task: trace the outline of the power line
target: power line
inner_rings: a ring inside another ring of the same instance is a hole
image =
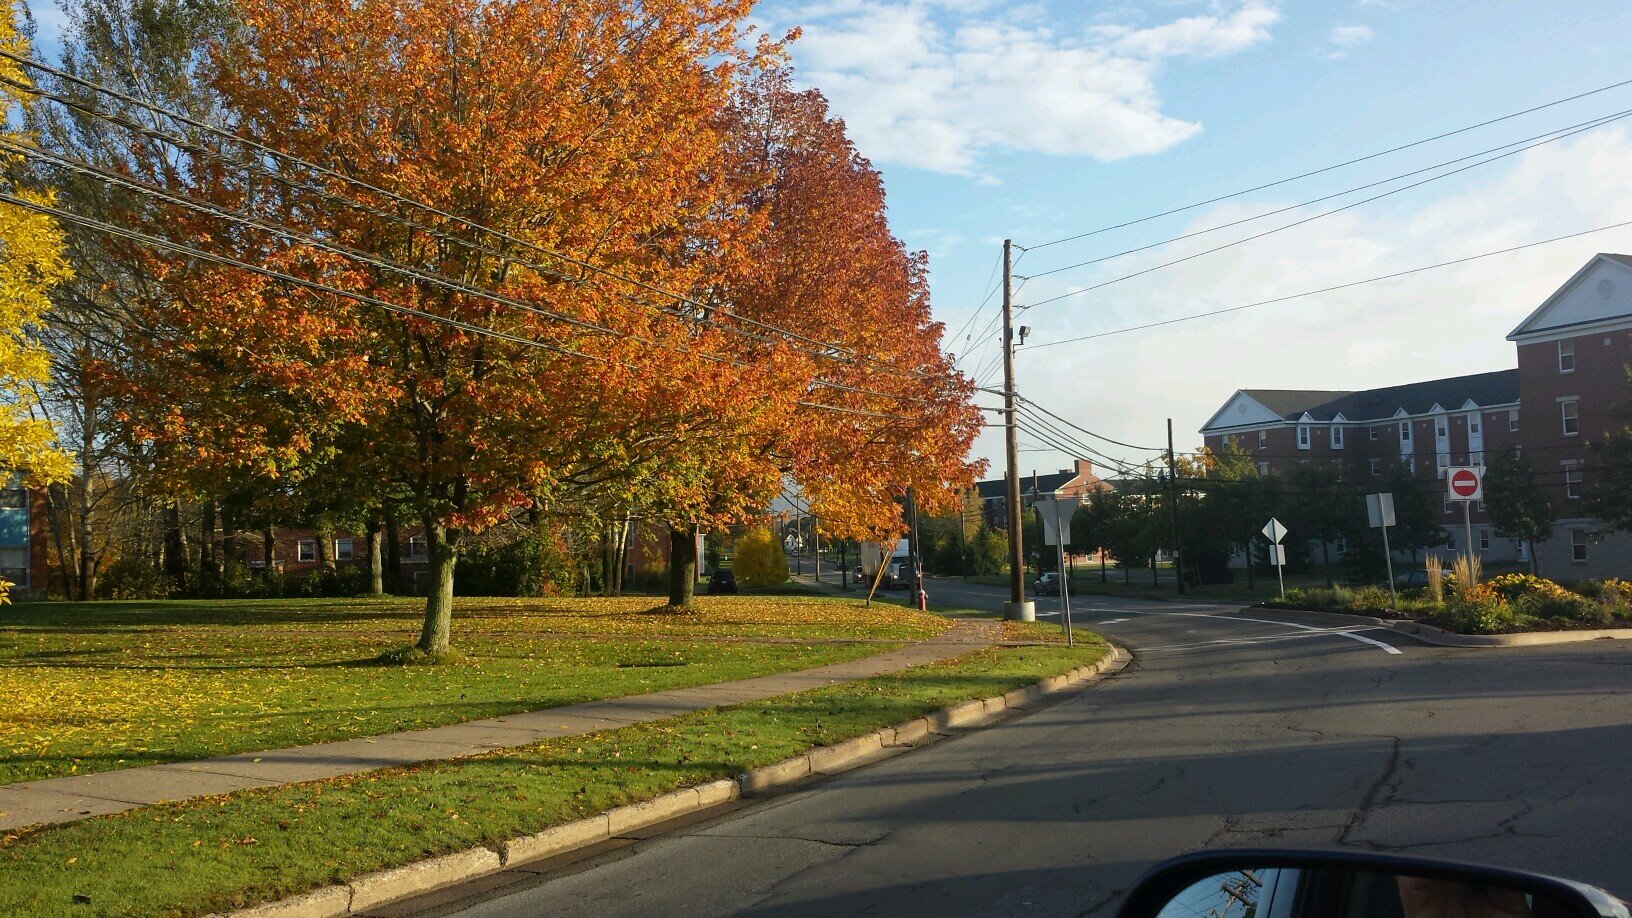
[[[1203,312],[1159,321],[1030,345],[1024,349],[1044,348],[1117,335],[1227,314],[1350,288],[1444,268],[1616,229],[1632,226],[1632,221],[1624,221],[1590,229],[1419,267],[1241,305]]]
[[[1370,154],[1249,188],[1174,208],[1163,212],[1030,246],[1027,250],[1036,250],[1128,227],[1289,183],[1378,158],[1546,109],[1632,84],[1632,80],[1624,80],[1498,117]]]
[[[628,365],[535,339],[514,335],[479,325],[390,302],[367,294],[347,290],[132,230],[0,191],[0,203],[4,203],[146,246],[238,269],[314,291],[342,297],[396,314],[440,324],[473,334],[606,364]],[[916,419],[798,400],[798,406],[840,413],[907,421]]]
[[[1632,114],[1632,109],[1619,112],[1575,124],[1431,165],[1294,204],[1187,233],[1111,254],[1036,273],[1028,277],[1039,278],[1097,264],[1256,221],[1397,181],[1534,141],[1547,142],[1562,138],[1551,136],[1567,131],[1590,130]]]
[[[387,198],[395,202],[460,224],[468,228],[545,254],[581,268],[693,306],[710,315],[721,312],[739,321],[839,353],[848,354],[894,372],[926,378],[931,374],[897,367],[871,356],[852,351],[832,342],[809,337],[797,332],[724,310],[687,296],[514,236],[417,200],[407,197],[240,135],[225,128],[195,119],[185,114],[135,97],[20,54],[0,48],[0,57],[179,122],[249,148]],[[46,97],[94,115],[106,115],[25,82],[2,80],[18,89]],[[461,245],[473,243],[397,217],[421,230]],[[127,121],[127,127],[149,134],[154,132]],[[352,206],[384,216],[357,202],[350,202]],[[496,257],[504,257],[520,262],[516,257],[495,253]],[[549,271],[539,266],[531,266],[538,270]]]
[[[1149,274],[1294,228],[1462,173],[1526,151],[1545,144],[1555,142],[1625,117],[1632,114],[1632,109],[1605,120],[1503,153],[1366,198],[1321,212],[1302,219],[1149,267],[1032,303],[1027,309],[1059,301]]]
[[[657,348],[700,357],[709,361],[729,364],[745,369],[756,369],[738,360],[703,350],[671,345],[551,311],[519,299],[369,254],[346,246],[328,242],[282,225],[269,223],[183,195],[176,195],[149,183],[139,182],[75,159],[48,152],[32,146],[0,139],[0,149],[33,159],[210,217],[221,219],[377,268],[500,305],[508,306],[583,330],[631,340]],[[811,380],[811,385],[890,399],[922,402],[926,400],[837,383],[819,377]]]
[[[1033,401],[1023,396],[1017,396],[1020,401],[1079,432],[1115,445],[1137,450],[1152,452],[1166,452],[1164,447],[1156,447],[1140,446],[1113,439],[1086,429],[1079,426],[1052,412]]]

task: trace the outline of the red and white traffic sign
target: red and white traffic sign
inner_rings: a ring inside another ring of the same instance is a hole
[[[1483,499],[1482,486],[1483,467],[1449,467],[1446,474],[1448,499],[1458,501],[1477,501]]]

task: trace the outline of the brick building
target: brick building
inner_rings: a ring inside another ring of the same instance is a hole
[[[1616,418],[1628,396],[1627,367],[1632,358],[1632,255],[1598,254],[1506,336],[1516,347],[1518,368],[1364,391],[1246,389],[1237,391],[1201,429],[1206,446],[1220,450],[1231,439],[1255,457],[1261,472],[1287,473],[1300,462],[1340,462],[1346,481],[1361,483],[1381,477],[1396,463],[1426,481],[1442,480],[1446,466],[1484,465],[1487,453],[1517,446],[1536,468],[1538,486],[1548,488],[1559,512],[1554,537],[1535,546],[1542,573],[1564,580],[1632,575],[1632,536],[1622,533],[1597,536],[1597,524],[1581,512],[1588,444],[1625,423]],[[1486,561],[1527,561],[1526,546],[1494,536],[1481,504],[1474,505],[1472,516],[1476,546]],[[1461,507],[1447,501],[1442,504],[1452,552],[1464,549]]]
[[[1034,500],[1058,497],[1072,497],[1085,498],[1092,491],[1105,487],[1105,483],[1094,473],[1091,462],[1076,458],[1074,468],[1049,473],[1022,475],[1020,482],[1022,507],[1029,507]],[[970,518],[981,520],[989,528],[1006,530],[1008,526],[1006,481],[1000,478],[978,482],[966,505],[978,499],[980,506],[979,516]]]

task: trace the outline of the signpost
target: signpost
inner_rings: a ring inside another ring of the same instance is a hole
[[[1285,601],[1284,575],[1282,569],[1285,562],[1284,547],[1280,544],[1286,533],[1286,529],[1277,519],[1272,518],[1261,531],[1270,541],[1271,561],[1276,568],[1281,600]]]
[[[1039,509],[1043,525],[1044,544],[1055,544],[1058,549],[1058,571],[1062,624],[1069,646],[1074,646],[1069,595],[1069,585],[1065,567],[1065,544],[1069,538],[1069,525],[1080,500],[1075,497],[1055,497],[1035,501],[1034,505]]]
[[[1380,528],[1382,532],[1386,568],[1391,598],[1391,607],[1397,608],[1397,598],[1392,567],[1392,559],[1388,536],[1388,528],[1396,524],[1393,495],[1386,493],[1370,494],[1366,496],[1369,522],[1370,528]]]
[[[1449,467],[1446,472],[1448,499],[1462,502],[1464,509],[1464,515],[1466,546],[1466,554],[1471,565],[1474,552],[1471,524],[1471,507],[1472,503],[1483,499],[1482,481],[1484,469],[1478,465],[1467,467]]]

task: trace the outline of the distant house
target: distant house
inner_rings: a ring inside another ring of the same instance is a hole
[[[1554,537],[1536,547],[1543,573],[1566,580],[1632,575],[1632,535],[1597,536],[1598,524],[1581,510],[1589,468],[1589,443],[1626,424],[1619,414],[1628,396],[1627,366],[1632,360],[1632,255],[1600,254],[1592,258],[1506,337],[1516,345],[1517,368],[1367,390],[1241,389],[1229,398],[1200,431],[1207,446],[1218,451],[1232,441],[1253,456],[1261,473],[1285,473],[1308,462],[1339,463],[1347,480],[1360,483],[1383,477],[1394,464],[1441,489],[1447,466],[1483,466],[1490,451],[1519,448],[1537,470],[1537,486],[1549,490],[1559,513]],[[1474,549],[1488,561],[1528,561],[1526,545],[1495,537],[1481,503],[1472,507]],[[1456,553],[1467,549],[1461,507],[1448,500],[1442,504],[1447,537]]]
[[[1033,472],[1020,478],[1022,508],[1029,507],[1036,499],[1051,499],[1055,497],[1073,497],[1084,498],[1093,491],[1106,487],[1106,483],[1094,473],[1091,463],[1077,458],[1072,469],[1046,473]],[[1006,480],[999,478],[978,482],[967,503],[978,501],[980,505],[978,519],[989,528],[1004,529],[1008,528]]]

